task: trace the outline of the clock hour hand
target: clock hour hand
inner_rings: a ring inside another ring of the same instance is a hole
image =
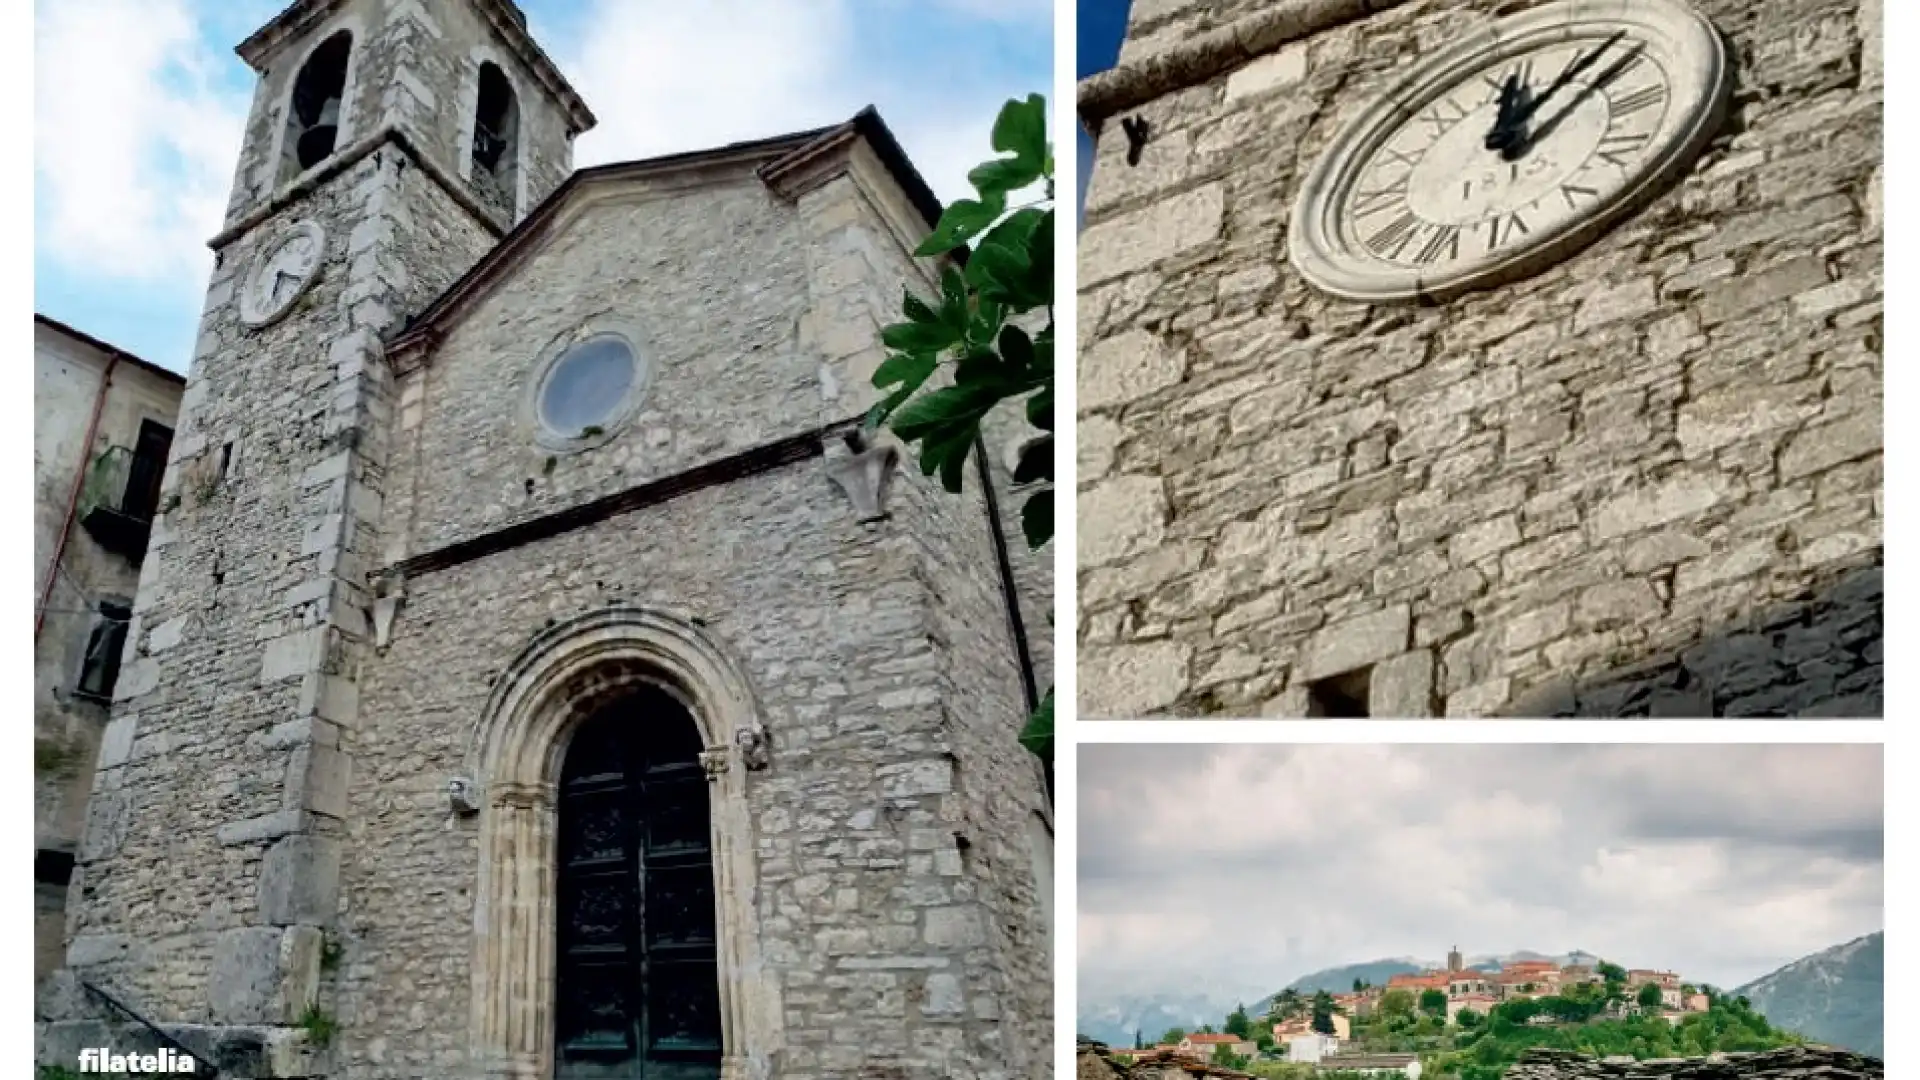
[[[1509,76],[1501,88],[1497,116],[1493,127],[1485,137],[1484,145],[1488,150],[1504,152],[1525,140],[1524,123],[1518,118],[1526,102],[1527,90],[1518,73]]]

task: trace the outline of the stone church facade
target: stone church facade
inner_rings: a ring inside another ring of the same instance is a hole
[[[1030,1077],[1051,1069],[1051,807],[1041,767],[1015,740],[1047,669],[1048,574],[1020,542],[1005,454],[996,446],[963,497],[949,496],[855,432],[903,286],[929,292],[936,268],[908,256],[940,207],[876,115],[755,143],[573,171],[571,141],[595,120],[506,0],[298,0],[239,48],[260,79],[205,311],[71,883],[65,963],[39,994],[39,1060],[71,1067],[78,1048],[170,1039],[239,1077]]]
[[[1136,0],[1119,66],[1081,84],[1080,115],[1099,138],[1079,255],[1079,701],[1082,715],[1477,716],[1879,716],[1881,708],[1882,380],[1882,29],[1878,0],[1691,0],[1723,41],[1733,80],[1724,118],[1702,152],[1645,204],[1558,261],[1498,287],[1426,304],[1356,303],[1313,288],[1289,262],[1289,218],[1307,175],[1341,129],[1425,56],[1537,3],[1482,0]]]

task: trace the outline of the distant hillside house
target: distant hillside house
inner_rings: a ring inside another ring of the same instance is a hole
[[[1639,969],[1628,971],[1627,983],[1630,990],[1636,990],[1641,986],[1651,983],[1666,989],[1678,990],[1681,984],[1680,976],[1676,973]]]
[[[1193,1034],[1185,1037],[1179,1045],[1179,1051],[1203,1061],[1211,1059],[1218,1047],[1226,1046],[1232,1054],[1251,1057],[1259,1050],[1255,1043],[1230,1034]]]
[[[1455,997],[1450,997],[1447,1004],[1446,1020],[1450,1023],[1455,1023],[1460,1012],[1469,1009],[1483,1016],[1488,1015],[1494,1007],[1500,1003],[1499,999],[1490,993],[1466,994]]]
[[[1686,1012],[1707,1012],[1710,1008],[1710,1000],[1708,994],[1696,992],[1684,996],[1683,1007]]]
[[[1327,1057],[1337,1054],[1342,1042],[1339,1038],[1317,1033],[1311,1033],[1303,1035],[1293,1035],[1286,1040],[1287,1057],[1289,1061],[1300,1063],[1316,1063]]]

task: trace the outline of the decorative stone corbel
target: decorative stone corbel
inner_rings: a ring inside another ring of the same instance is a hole
[[[405,593],[405,579],[397,569],[382,574],[373,581],[374,600],[372,606],[372,613],[375,648],[385,649],[390,642],[394,620],[404,601]]]
[[[478,813],[480,809],[480,802],[476,786],[471,779],[463,776],[454,776],[447,781],[446,790],[451,808],[457,815],[468,816]]]
[[[892,477],[900,458],[898,449],[889,444],[871,445],[863,433],[857,429],[844,436],[846,451],[842,453],[829,450],[826,466],[827,475],[845,494],[853,505],[857,520],[865,524],[887,519],[886,500]]]
[[[727,772],[730,764],[730,749],[724,745],[705,748],[698,757],[709,781],[716,781]]]
[[[750,771],[762,771],[771,765],[771,741],[765,729],[757,723],[751,727],[745,728],[736,732],[735,741],[743,765]]]

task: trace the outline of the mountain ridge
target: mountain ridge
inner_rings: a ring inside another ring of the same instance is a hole
[[[1731,992],[1747,999],[1770,1023],[1824,1043],[1876,1057],[1884,1053],[1884,931],[1878,931],[1800,958]]]

